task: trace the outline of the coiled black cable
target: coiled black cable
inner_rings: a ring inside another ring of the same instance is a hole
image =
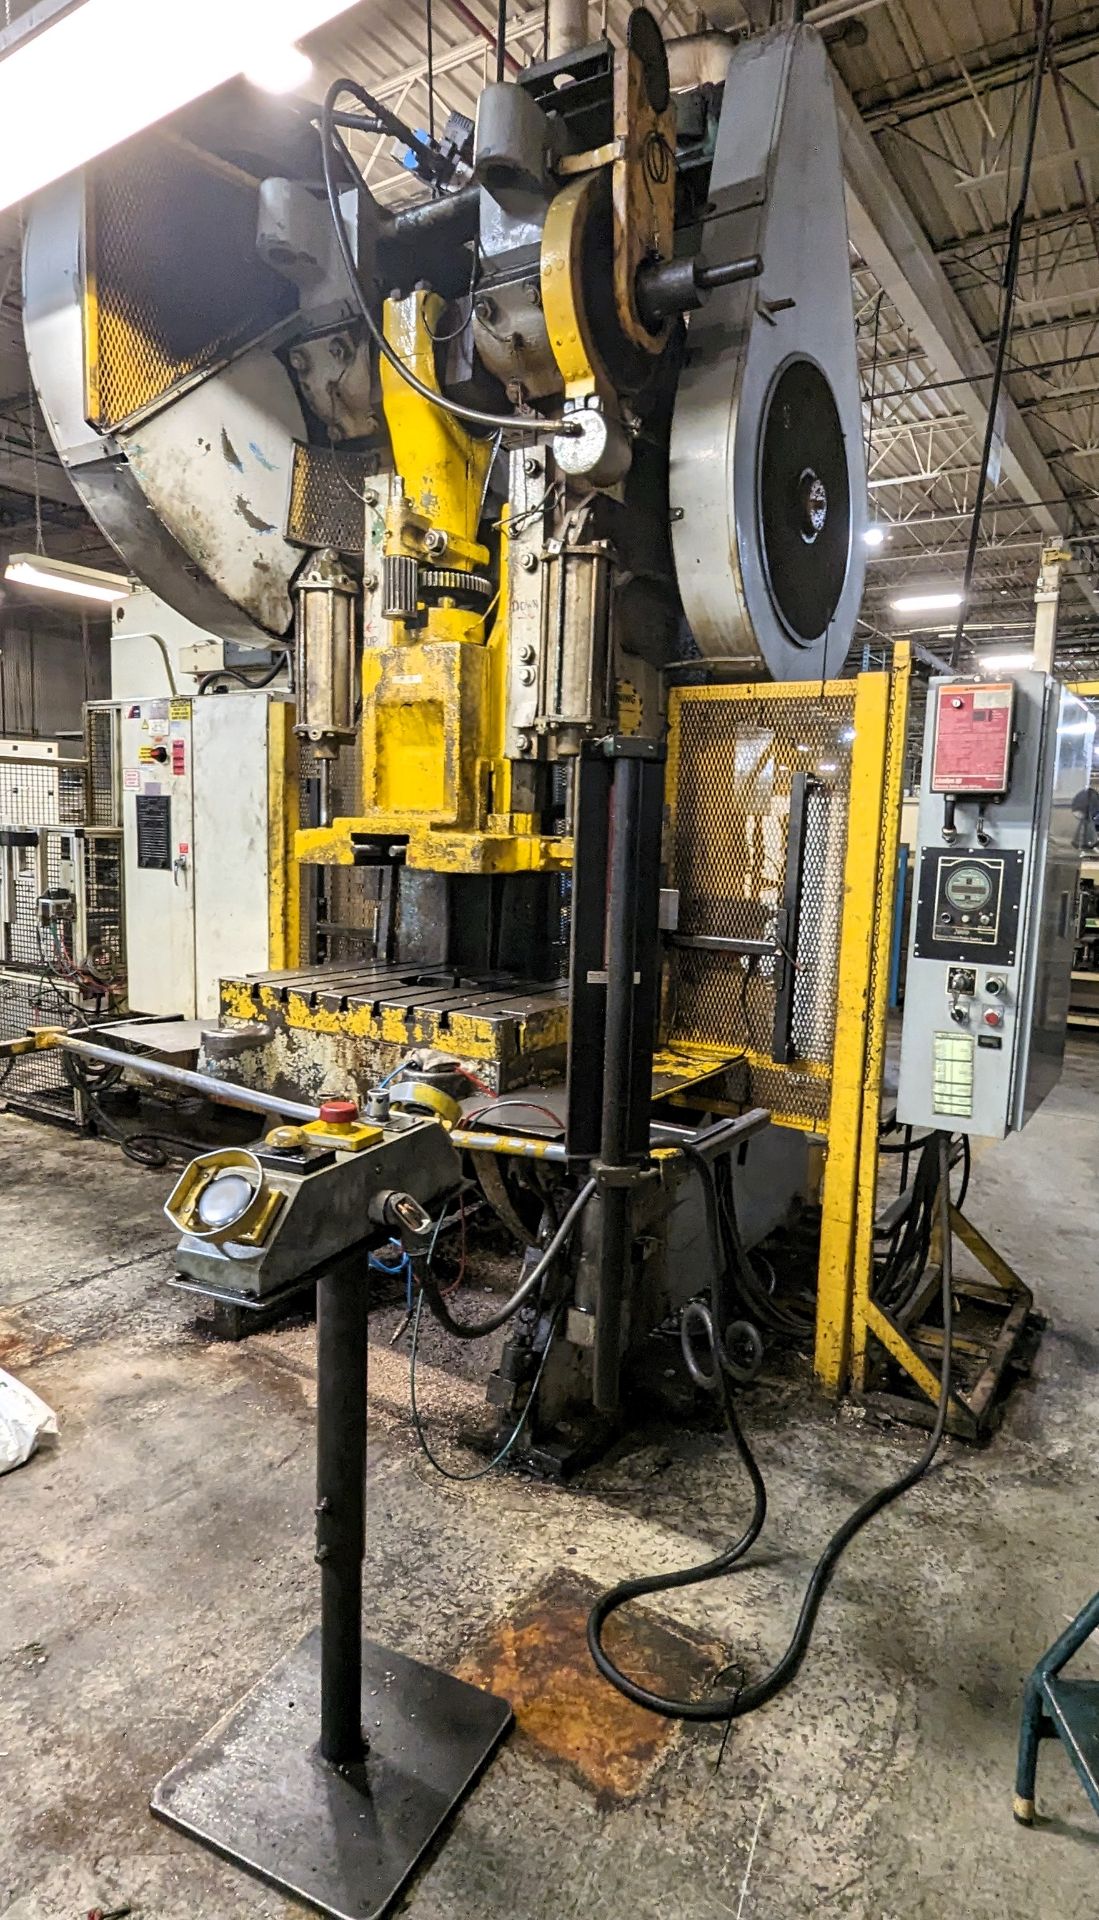
[[[66,1079],[83,1095],[97,1130],[119,1147],[125,1157],[148,1170],[162,1171],[174,1162],[187,1161],[195,1155],[211,1151],[210,1143],[190,1140],[178,1135],[143,1129],[127,1134],[104,1109],[99,1097],[121,1077],[122,1069],[105,1068],[100,1079],[91,1076],[86,1065],[62,1049],[61,1066]]]
[[[588,1619],[587,1633],[589,1649],[598,1671],[630,1701],[662,1716],[694,1722],[719,1723],[741,1718],[769,1702],[795,1678],[808,1651],[819,1610],[845,1548],[871,1519],[910,1490],[930,1468],[941,1445],[949,1412],[953,1327],[953,1300],[949,1188],[950,1136],[938,1135],[939,1205],[943,1244],[942,1271],[943,1348],[940,1392],[934,1425],[926,1445],[916,1462],[903,1475],[862,1502],[830,1539],[810,1577],[793,1634],[783,1654],[765,1676],[716,1698],[689,1700],[660,1695],[627,1676],[608,1655],[601,1640],[611,1614],[637,1598],[715,1578],[734,1569],[759,1535],[766,1513],[766,1491],[758,1466],[740,1426],[727,1378],[719,1363],[716,1333],[710,1322],[715,1371],[720,1379],[726,1417],[735,1446],[748,1471],[754,1494],[753,1515],[745,1532],[735,1544],[713,1560],[680,1572],[623,1582],[599,1598]]]

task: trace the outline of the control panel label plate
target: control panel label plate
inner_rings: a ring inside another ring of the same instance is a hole
[[[936,718],[931,790],[938,793],[999,794],[1008,789],[1015,688],[1012,682],[967,684],[951,683],[936,689]]]

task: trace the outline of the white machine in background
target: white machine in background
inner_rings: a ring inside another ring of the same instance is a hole
[[[271,964],[270,889],[271,858],[270,767],[281,733],[285,704],[272,694],[239,692],[223,695],[157,697],[102,703],[89,709],[89,727],[103,729],[95,715],[108,714],[123,839],[130,1006],[137,1013],[188,1018],[217,1016],[221,975],[264,970]]]
[[[197,693],[205,676],[238,667],[259,670],[278,656],[265,648],[225,640],[188,620],[152,591],[134,581],[129,595],[114,608],[111,641],[111,698],[116,701],[139,699],[156,694],[183,696]]]
[[[1042,672],[1026,672],[1004,682],[934,679],[929,687],[897,1111],[901,1123],[999,1138],[1023,1126],[1057,1082],[1061,1070],[1070,984],[1083,821],[1081,802],[1090,785],[1094,720],[1084,705]]]

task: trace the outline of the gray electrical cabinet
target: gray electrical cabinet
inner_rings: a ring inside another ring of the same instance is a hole
[[[1092,767],[1094,721],[1087,708],[1056,681],[1034,670],[1004,680],[935,678],[929,684],[897,1107],[900,1123],[1001,1138],[1025,1124],[1060,1078],[1068,1005],[1078,876]]]

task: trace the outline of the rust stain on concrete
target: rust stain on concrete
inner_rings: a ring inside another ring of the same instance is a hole
[[[586,1643],[586,1621],[599,1590],[593,1583],[562,1568],[490,1629],[465,1655],[456,1670],[459,1677],[502,1696],[512,1704],[519,1731],[593,1790],[603,1806],[630,1801],[646,1789],[679,1737],[680,1726],[633,1705],[597,1674]],[[679,1626],[662,1622],[646,1608],[634,1607],[608,1622],[606,1648],[628,1674],[657,1691],[682,1697],[696,1695],[724,1657],[722,1650]]]

